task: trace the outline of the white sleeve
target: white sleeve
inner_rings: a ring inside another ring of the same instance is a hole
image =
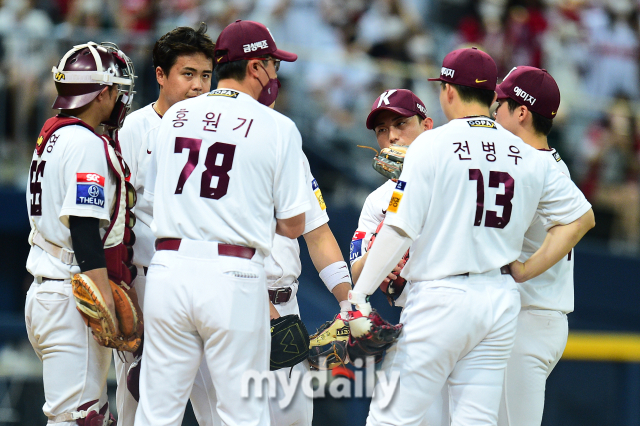
[[[304,154],[303,155],[304,165],[307,178],[307,192],[311,209],[305,213],[305,227],[304,234],[313,231],[330,220],[326,211],[326,205],[317,181],[313,176],[310,170],[308,160]]]
[[[536,212],[540,215],[547,230],[556,225],[566,225],[576,220],[586,213],[592,206],[570,178],[563,173],[556,167],[551,166],[546,162],[547,169],[544,174],[545,178],[545,182],[542,195]]]
[[[373,245],[366,263],[354,288],[355,292],[363,293],[367,295],[371,295],[384,279],[394,268],[407,250],[411,245],[412,241],[410,238],[403,235],[392,226],[390,226],[385,222],[380,231],[376,239],[377,243]]]
[[[109,201],[113,199],[115,192],[115,180],[108,168],[103,142],[100,138],[77,126],[76,130],[73,135],[73,142],[67,145],[63,154],[61,172],[62,185],[65,190],[65,195],[62,207],[59,214],[59,219],[65,226],[69,228],[69,216],[100,218],[100,227],[107,227],[110,221]]]
[[[434,144],[424,137],[419,141],[415,141],[409,148],[405,160],[402,173],[394,190],[386,214],[385,223],[402,229],[413,241],[420,235],[425,223],[428,209],[430,204],[432,193],[434,170],[433,162],[439,157],[431,149]]]
[[[280,219],[286,219],[294,217],[309,210],[311,206],[309,199],[304,166],[303,152],[301,148],[302,142],[300,133],[291,121],[288,126],[281,126],[279,134],[277,164],[273,190],[275,211],[275,218]]]

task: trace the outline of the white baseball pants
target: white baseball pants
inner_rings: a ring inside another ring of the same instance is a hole
[[[504,389],[501,402],[498,422],[498,426],[540,426],[543,414],[546,382],[547,378],[560,359],[566,346],[568,335],[568,324],[567,317],[564,313],[557,311],[534,309],[523,309],[519,315],[514,347],[507,365],[504,380]]]
[[[25,313],[26,326],[29,340],[43,364],[43,378],[45,395],[44,414],[51,419],[56,416],[77,411],[78,407],[93,400],[99,400],[101,408],[107,401],[107,376],[111,360],[111,349],[99,345],[93,338],[90,328],[86,326],[80,314],[77,310],[70,280],[63,281],[45,281],[40,284],[33,282],[26,296]],[[76,426],[76,420],[56,423],[58,425]]]
[[[452,426],[496,425],[503,383],[504,372],[514,341],[518,313],[520,309],[520,298],[513,278],[496,270],[483,274],[449,277],[439,280],[412,283],[409,287],[408,301],[400,319],[404,327],[398,342],[388,352],[380,370],[388,380],[393,378],[392,372],[399,371],[399,380],[390,403],[384,408],[381,385],[377,385],[367,421],[367,426],[419,425],[447,382]]]
[[[269,320],[265,274],[262,262],[227,256],[217,256],[217,243],[183,240],[178,251],[158,251],[154,256],[148,271],[145,293],[145,347],[143,353],[140,383],[140,399],[135,421],[135,426],[179,426],[203,356],[206,360],[218,399],[216,410],[223,425],[256,426],[269,424],[267,397],[258,398],[252,393],[248,398],[241,395],[243,373],[251,370],[261,372],[269,369]]]

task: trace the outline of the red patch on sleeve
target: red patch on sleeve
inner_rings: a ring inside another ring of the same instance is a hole
[[[362,231],[356,231],[353,236],[352,241],[354,241],[364,239],[366,232]]]
[[[102,176],[98,174],[94,173],[77,173],[77,183],[87,183],[96,184],[101,186],[104,187],[105,183],[105,178]]]

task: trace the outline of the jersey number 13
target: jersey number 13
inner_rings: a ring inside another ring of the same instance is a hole
[[[207,152],[204,163],[206,167],[201,176],[200,197],[212,199],[219,199],[226,195],[230,179],[228,173],[232,167],[236,146],[220,142],[216,142],[210,146]],[[202,140],[193,138],[177,137],[175,143],[175,153],[182,153],[184,149],[189,150],[188,159],[180,174],[176,188],[175,194],[181,194],[188,179],[197,165],[199,160],[199,156]],[[212,189],[211,184],[214,176],[218,178],[216,187]],[[219,155],[223,157],[218,161]]]
[[[487,210],[485,220],[485,227],[498,228],[502,229],[509,223],[512,211],[512,206],[511,201],[514,195],[514,180],[508,173],[497,171],[490,171],[489,178],[489,188],[499,188],[500,184],[504,184],[505,194],[496,194],[495,204],[503,207],[503,211],[502,216],[498,216],[497,211]],[[477,181],[477,189],[476,210],[474,226],[480,226],[482,219],[484,208],[484,179],[481,170],[477,169],[469,169],[469,180],[473,180]]]

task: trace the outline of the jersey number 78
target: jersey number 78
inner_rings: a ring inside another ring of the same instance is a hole
[[[226,196],[230,179],[228,173],[232,167],[236,146],[231,144],[227,144],[222,142],[216,142],[210,146],[207,152],[204,163],[206,167],[201,176],[200,197],[212,199],[219,199]],[[202,139],[180,137],[176,137],[174,153],[182,153],[184,149],[189,150],[188,159],[180,174],[176,188],[175,194],[181,194],[188,179],[198,163]],[[214,176],[218,178],[215,189],[210,186]],[[221,161],[217,162],[219,154],[222,155]]]

